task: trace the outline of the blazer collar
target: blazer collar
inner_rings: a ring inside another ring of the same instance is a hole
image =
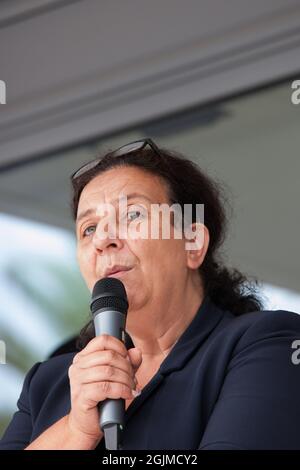
[[[182,369],[189,359],[194,353],[205,341],[210,334],[216,327],[223,317],[225,313],[225,311],[217,307],[212,301],[209,296],[206,296],[199,307],[195,316],[190,324],[180,337],[168,355],[162,363],[159,369],[142,391],[141,395],[134,399],[126,411],[126,422],[146,399],[163,380],[165,376],[174,371]],[[130,337],[128,337],[126,342],[127,347],[134,347]]]
[[[203,300],[197,311],[197,312],[192,321],[176,343],[175,345],[161,365],[159,371],[161,374],[165,375],[176,370],[180,370],[194,353],[195,349],[198,349],[207,338],[223,317],[224,311],[220,309],[211,301],[210,297],[206,296]]]

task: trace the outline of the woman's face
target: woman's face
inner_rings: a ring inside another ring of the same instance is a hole
[[[129,309],[137,310],[145,307],[152,298],[159,300],[171,294],[173,287],[184,285],[190,268],[184,239],[174,238],[174,229],[170,223],[170,238],[162,237],[161,226],[155,238],[151,237],[151,223],[155,223],[151,215],[151,204],[169,203],[167,189],[162,180],[158,177],[135,167],[124,167],[109,170],[97,176],[86,185],[81,194],[78,207],[76,228],[77,240],[77,257],[82,275],[91,292],[97,281],[107,276],[107,270],[117,265],[124,266],[131,269],[115,275],[122,281],[126,289],[129,303]],[[109,227],[108,221],[112,222],[116,220],[117,232]],[[120,208],[120,198],[127,197],[127,204]],[[138,229],[144,233],[144,238],[137,236]],[[89,209],[90,213],[80,218]],[[127,226],[128,234],[124,233]]]

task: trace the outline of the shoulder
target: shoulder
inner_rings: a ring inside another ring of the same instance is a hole
[[[238,339],[238,344],[241,349],[251,343],[265,339],[271,340],[277,338],[283,337],[290,338],[296,337],[300,338],[300,315],[294,312],[283,310],[264,310],[262,311],[251,312],[237,317],[232,318],[225,328],[227,331],[231,330],[231,335]]]
[[[69,366],[70,366],[72,362],[74,357],[77,353],[75,352],[68,352],[70,353],[66,353],[52,357],[40,363],[40,368],[45,370],[50,371],[53,369],[59,370],[64,369]]]
[[[258,370],[267,375],[265,370],[271,371],[273,376],[276,368],[278,374],[286,373],[289,368],[300,361],[298,357],[300,354],[300,315],[294,312],[282,310],[270,311],[265,310],[263,311],[252,312],[235,317],[229,312],[224,312],[224,316],[212,341],[211,356],[220,363],[224,370],[228,371],[235,368],[240,373],[245,372],[245,378],[246,382],[253,372],[253,377],[258,375]],[[293,368],[290,372],[299,376],[298,368]]]
[[[252,356],[262,357],[262,354],[282,355],[283,349],[285,357],[289,356],[293,349],[300,347],[300,315],[294,312],[283,310],[269,310],[255,311],[237,316],[229,311],[221,310],[221,319],[207,341],[207,346],[210,351],[212,356],[217,356],[223,365],[232,361],[232,359],[242,353],[243,357]],[[222,351],[221,358],[218,354]]]
[[[201,444],[201,448],[222,449],[230,448],[243,449],[299,449],[298,421],[299,411],[300,368],[296,366],[300,363],[299,354],[294,345],[300,350],[300,314],[282,310],[252,312],[235,317],[229,312],[224,312],[222,323],[215,342],[219,349],[215,345],[207,371],[212,375],[209,397],[216,398]]]
[[[68,377],[68,370],[72,363],[74,357],[76,353],[66,353],[49,359],[39,363],[34,366],[29,372],[26,377],[28,388],[30,385],[31,392],[41,394],[44,388],[44,392],[48,394],[50,390],[58,384],[65,381]]]

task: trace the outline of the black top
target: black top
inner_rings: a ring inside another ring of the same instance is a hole
[[[141,395],[132,401],[125,414],[124,449],[300,449],[299,419],[300,415],[300,365],[293,364],[292,357],[296,350],[291,347],[294,340],[300,340],[300,315],[285,311],[269,311],[253,312],[236,317],[228,311],[221,310],[206,296],[193,320],[162,363],[158,371],[144,388]],[[46,429],[70,411],[70,395],[68,371],[75,353],[68,353],[34,365],[25,378],[23,389],[18,402],[18,408],[0,443],[0,449],[23,449]],[[104,448],[103,438],[98,447]]]

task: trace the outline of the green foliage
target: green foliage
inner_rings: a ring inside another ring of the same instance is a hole
[[[57,331],[58,337],[65,336],[66,339],[78,333],[89,317],[89,299],[90,295],[76,267],[71,267],[52,259],[34,259],[31,255],[27,262],[22,258],[22,263],[17,259],[11,259],[4,272],[11,284],[37,308],[47,325],[51,325],[52,330]],[[21,343],[13,334],[13,332],[2,326],[0,320],[0,335],[6,346],[6,365],[15,367],[23,376],[35,362],[42,360],[33,349],[28,346],[28,342]],[[10,414],[5,410],[0,410],[0,437],[11,418]],[[0,318],[7,314],[7,312],[0,312]],[[32,335],[38,334],[37,330],[33,331]],[[1,383],[1,387],[5,387],[5,383]]]
[[[11,419],[11,415],[6,414],[4,413],[0,413],[0,439],[3,434],[5,430]]]

